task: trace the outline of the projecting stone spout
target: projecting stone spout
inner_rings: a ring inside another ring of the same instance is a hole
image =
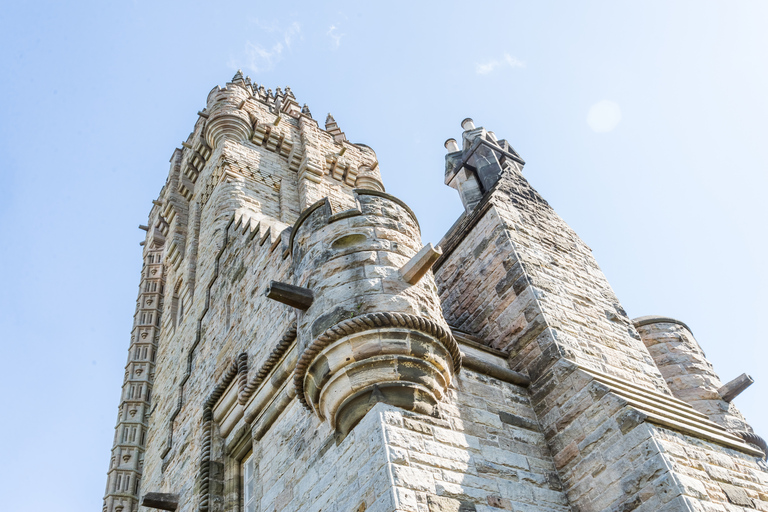
[[[293,230],[291,245],[298,285],[313,290],[314,300],[305,311],[298,311],[298,341],[301,352],[295,375],[295,385],[299,399],[320,417],[329,421],[339,433],[345,434],[378,402],[432,415],[462,363],[459,349],[442,315],[433,276],[427,269],[420,273],[419,280],[402,270],[421,250],[419,227],[414,215],[404,203],[386,193],[370,190],[356,190],[360,209],[333,213],[327,200],[317,203],[303,213]]]

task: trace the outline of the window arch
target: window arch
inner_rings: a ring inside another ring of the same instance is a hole
[[[231,307],[232,295],[230,294],[227,298],[226,302],[225,311],[225,329],[227,333],[230,330],[232,325],[231,318],[232,320],[232,314]]]
[[[185,301],[183,290],[183,280],[180,278],[174,288],[171,303],[171,321],[173,328],[174,328],[182,322],[185,314],[185,310],[188,306]]]

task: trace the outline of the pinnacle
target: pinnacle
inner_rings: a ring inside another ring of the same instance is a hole
[[[345,134],[341,131],[332,115],[329,113],[326,119],[325,126],[326,131],[330,133],[334,138],[335,142],[340,142],[346,140]]]
[[[326,131],[332,134],[341,133],[341,131],[332,115],[329,113],[326,118],[325,125]]]
[[[233,84],[235,82],[241,82],[244,80],[243,77],[242,70],[238,69],[237,73],[234,76],[232,80]]]

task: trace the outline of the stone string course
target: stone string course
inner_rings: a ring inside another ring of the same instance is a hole
[[[366,145],[350,143],[332,115],[321,126],[287,88],[268,89],[237,73],[229,84],[212,89],[188,139],[172,155],[168,178],[150,211],[143,248],[144,265],[102,512],[150,512],[141,497],[165,495],[182,512],[344,512],[731,511],[768,510],[768,470],[758,437],[735,405],[718,395],[722,383],[685,323],[670,319],[630,321],[588,248],[525,179],[521,156],[505,141],[466,118],[461,141],[447,141],[446,184],[456,189],[466,210],[438,245],[443,252],[430,271],[407,283],[403,270],[423,247],[418,222],[410,207],[385,192],[375,152]],[[305,309],[295,309],[264,294],[272,280],[304,288],[314,297]]]
[[[309,408],[303,395],[304,381],[307,367],[315,356],[325,347],[342,338],[358,332],[385,327],[407,328],[416,329],[427,332],[435,336],[445,345],[453,359],[454,368],[459,369],[461,365],[461,355],[459,347],[450,331],[426,318],[400,313],[372,313],[345,320],[328,329],[319,336],[304,350],[297,366],[294,381],[296,388],[297,395],[302,404]]]

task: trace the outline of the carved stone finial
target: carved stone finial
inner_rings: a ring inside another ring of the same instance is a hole
[[[332,115],[329,113],[326,119],[325,125],[326,131],[330,133],[333,137],[336,142],[341,142],[346,140],[345,134],[341,131]]]
[[[242,82],[243,82],[243,75],[241,70],[238,70],[236,74],[234,76],[232,80],[233,83]]]

